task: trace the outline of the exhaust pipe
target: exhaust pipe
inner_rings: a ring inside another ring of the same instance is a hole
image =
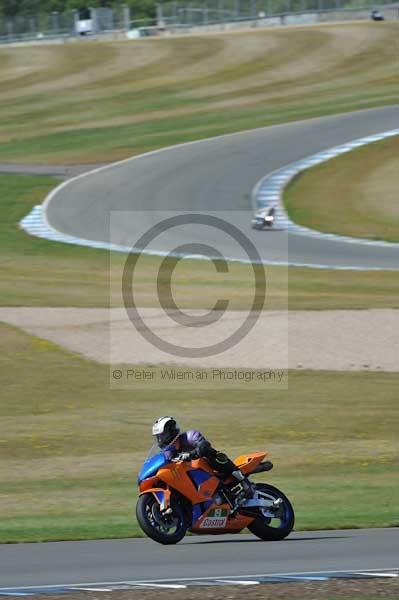
[[[262,462],[259,464],[257,466],[254,470],[253,473],[259,473],[269,471],[273,468],[273,466],[272,462],[268,461],[264,461],[266,462]]]

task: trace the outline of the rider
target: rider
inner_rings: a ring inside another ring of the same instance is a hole
[[[206,458],[211,468],[226,477],[232,475],[239,483],[232,488],[236,495],[238,501],[251,497],[253,492],[252,485],[238,467],[223,453],[219,452],[213,448],[208,440],[197,430],[190,430],[180,434],[180,429],[175,419],[169,416],[164,416],[157,419],[152,428],[152,433],[159,447],[169,460],[178,456],[182,460],[190,460],[202,457]]]

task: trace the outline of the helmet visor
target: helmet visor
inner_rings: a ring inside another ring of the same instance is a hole
[[[179,436],[179,431],[180,430],[176,429],[172,432],[162,432],[164,433],[154,435],[155,438],[157,443],[158,447],[163,450],[170,446],[176,441]]]
[[[166,432],[162,432],[164,433],[157,434],[153,437],[156,439],[157,444],[159,448],[163,449],[167,447],[171,440],[169,442],[170,436],[171,435]]]

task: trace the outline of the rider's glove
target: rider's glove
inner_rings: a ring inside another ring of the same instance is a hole
[[[191,459],[192,457],[190,452],[183,452],[178,456],[179,460],[184,461],[192,460]]]

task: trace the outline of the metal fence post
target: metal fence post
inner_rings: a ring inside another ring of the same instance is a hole
[[[238,19],[240,18],[240,0],[236,0],[235,3],[235,18]]]
[[[78,34],[78,28],[79,14],[77,9],[73,9],[72,13],[73,15],[73,25],[74,29],[73,34],[77,36]]]
[[[97,34],[98,32],[98,26],[97,9],[92,7],[89,7],[91,20],[92,20],[92,24],[93,34]]]
[[[157,2],[156,7],[156,14],[157,26],[160,27],[162,26],[164,21],[163,12],[163,8],[161,4]]]
[[[7,35],[10,41],[13,37],[13,32],[14,28],[13,25],[13,21],[10,19],[9,18],[6,22]]]
[[[131,18],[130,13],[130,7],[126,5],[123,5],[122,9],[123,15],[123,29],[124,27],[125,31],[129,31],[130,27]]]
[[[208,7],[206,3],[203,9],[203,24],[206,25],[208,24],[209,20],[208,11]]]
[[[32,36],[34,36],[36,32],[35,21],[33,17],[32,16],[29,20],[29,29]]]
[[[52,14],[51,22],[52,26],[52,31],[54,35],[57,35],[59,32],[59,21],[58,16],[59,16],[57,11],[53,11]]]

